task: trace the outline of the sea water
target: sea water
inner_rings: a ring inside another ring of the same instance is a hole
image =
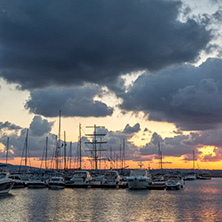
[[[185,187],[180,190],[140,190],[118,189],[91,189],[69,188],[61,190],[49,190],[48,188],[40,189],[32,189],[24,188],[11,190],[9,194],[0,196],[0,221],[20,222],[31,221],[29,222],[54,221],[87,221],[104,222],[109,221],[114,222],[141,221],[222,221],[222,179],[205,180],[186,181]]]

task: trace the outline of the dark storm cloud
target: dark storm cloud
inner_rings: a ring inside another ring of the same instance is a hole
[[[126,125],[123,131],[124,134],[130,134],[138,132],[142,129],[140,129],[140,124],[138,123],[136,124],[132,127],[128,124]]]
[[[113,152],[119,157],[120,155],[120,146],[123,151],[123,140],[125,137],[125,146],[126,160],[141,161],[150,161],[153,159],[159,159],[159,151],[158,142],[160,145],[160,149],[162,152],[163,157],[183,157],[184,161],[193,161],[193,151],[195,151],[196,158],[197,158],[201,161],[220,161],[222,154],[222,130],[212,130],[201,132],[193,132],[184,136],[182,133],[171,137],[162,138],[158,133],[153,133],[151,138],[149,142],[145,146],[139,147],[134,144],[128,137],[127,139],[127,134],[123,135],[123,130],[117,131],[115,132],[106,130],[106,136],[103,140],[108,142],[103,147],[103,149],[106,149],[106,156],[103,154],[105,158],[110,155],[110,146]],[[209,155],[205,157],[201,155],[203,153],[197,149],[204,147],[205,146],[215,146],[214,153],[215,151],[216,156]]]
[[[157,70],[172,64],[176,64],[194,60],[205,47],[211,38],[210,32],[205,29],[204,25],[198,24],[194,19],[189,19],[185,22],[181,22],[177,19],[182,3],[178,0],[173,1],[159,0],[145,0],[141,1],[135,0],[72,0],[50,0],[46,1],[38,0],[34,1],[26,0],[1,0],[0,5],[0,64],[1,76],[10,82],[19,83],[23,89],[31,89],[40,88],[51,85],[77,85],[87,82],[114,85],[110,83],[117,79],[120,74],[146,69]]]
[[[95,101],[93,100],[95,96],[101,93],[101,91],[98,87],[90,85],[85,86],[72,88],[50,88],[35,90],[31,91],[30,97],[25,106],[28,109],[33,113],[42,115],[46,117],[54,117],[58,116],[59,109],[61,110],[62,116],[68,117],[75,116],[79,116],[86,117],[91,116],[98,117],[112,115],[113,111],[113,108],[107,106],[106,104],[99,101]]]
[[[21,129],[21,127],[11,123],[7,121],[5,122],[0,122],[0,130],[4,129],[5,130],[17,130]]]
[[[55,143],[56,139],[56,135],[55,135],[50,132],[53,125],[53,122],[49,122],[45,119],[39,116],[34,116],[30,124],[28,132],[28,152],[30,157],[35,157],[41,159],[42,155],[43,157],[43,152],[46,145],[46,137],[48,137],[48,157],[55,157],[55,150],[56,146]],[[6,149],[7,143],[7,139],[9,136],[9,158],[20,157],[24,154],[23,152],[25,145],[27,130],[26,128],[20,128],[20,130],[16,131],[10,132],[10,134],[5,134],[0,137],[0,141],[5,147]],[[76,150],[77,148],[77,143],[72,143],[73,155]],[[67,142],[67,155],[69,152],[69,142]],[[5,155],[4,153],[0,153],[0,156],[4,157]],[[61,149],[61,153],[63,152],[64,146]],[[61,141],[61,145],[65,142]]]
[[[43,118],[40,116],[35,116],[32,121],[30,125],[30,130],[32,135],[35,136],[42,136],[51,132],[52,127],[54,123],[53,122],[49,122],[45,119],[41,119]]]
[[[53,151],[55,148],[55,140],[56,136],[50,133],[53,123],[47,121],[47,120],[43,119],[39,116],[34,116],[30,125],[28,133],[28,143],[29,155],[32,157],[41,157],[43,153],[44,147],[46,143],[46,136],[48,136],[49,146],[49,155],[54,155]],[[9,158],[17,157],[21,157],[22,155],[23,150],[25,146],[25,141],[27,133],[27,129],[19,127],[15,127],[19,130],[13,132],[8,135],[5,134],[0,138],[0,142],[6,147],[7,142],[7,138],[9,135],[9,149],[10,153]],[[14,129],[16,128],[14,127],[10,129]],[[11,124],[9,125],[13,125],[15,124]]]
[[[171,122],[176,124],[177,127],[182,130],[206,130],[220,127],[222,122],[222,77],[221,73],[222,67],[222,60],[218,59],[209,59],[199,67],[195,67],[187,65],[177,68],[171,68],[161,72],[157,75],[145,74],[139,77],[131,88],[126,94],[121,96],[124,100],[121,108],[135,112],[142,111],[149,115],[150,120]]]
[[[190,133],[190,139],[184,142],[188,145],[192,145],[197,146],[195,145],[204,146],[211,146],[222,147],[222,131],[221,129],[219,130],[211,130],[200,132]]]
[[[188,137],[190,136],[183,135],[172,137],[168,137],[164,139],[163,139],[156,133],[155,132],[152,136],[151,141],[144,146],[145,147],[140,148],[140,154],[143,155],[155,155],[156,158],[159,158],[158,143],[159,141],[160,145],[160,149],[162,152],[163,156],[168,156],[179,157],[183,155],[190,154],[192,154],[193,149],[196,149],[196,146],[192,145],[183,143],[190,138]]]

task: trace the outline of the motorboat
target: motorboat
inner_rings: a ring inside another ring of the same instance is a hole
[[[25,182],[27,184],[29,180],[33,177],[33,174],[31,173],[23,173],[25,174],[21,174],[21,177],[20,175],[21,180]]]
[[[46,187],[46,183],[44,181],[37,177],[32,178],[30,181],[29,180],[27,184],[28,188],[42,188]]]
[[[128,187],[130,189],[147,189],[148,187],[151,183],[151,179],[149,174],[147,170],[145,169],[135,169],[130,171],[130,175],[127,179]]]
[[[166,189],[169,190],[175,189],[177,190],[181,189],[181,182],[179,176],[175,175],[171,175],[173,176],[169,176],[167,181],[166,182]]]
[[[92,178],[89,172],[87,171],[81,170],[77,170],[79,171],[75,171],[72,178],[70,179],[69,184],[74,185],[80,186],[87,185],[87,186],[91,183],[92,179]]]
[[[167,178],[165,174],[162,174],[158,173],[153,175],[152,176],[152,184],[155,185],[161,185],[159,186],[164,185],[166,184],[166,179],[167,181],[166,177]]]
[[[25,186],[25,181],[22,180],[19,174],[13,174],[15,175],[11,175],[10,177],[13,181],[14,179],[15,184],[14,182],[13,190],[15,188],[24,188]]]
[[[184,177],[184,180],[196,180],[196,173],[192,172],[187,173]]]
[[[211,180],[211,177],[209,176],[207,176],[200,174],[196,176],[196,179],[199,180]]]
[[[0,172],[0,194],[5,194],[9,192],[12,188],[15,182],[15,181],[10,178],[10,176],[9,172]]]
[[[118,172],[114,170],[108,170],[110,171],[106,171],[101,181],[101,185],[105,185],[114,186],[118,185],[120,181],[120,177]]]
[[[65,187],[65,182],[63,177],[61,176],[53,176],[55,177],[51,177],[48,181],[48,187],[51,189],[64,189]]]

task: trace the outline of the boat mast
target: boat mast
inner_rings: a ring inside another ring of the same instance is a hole
[[[69,166],[70,170],[72,168],[71,164],[72,156],[72,142],[70,142],[70,160],[69,158],[70,164],[70,168]]]
[[[47,165],[47,159],[48,145],[48,137],[46,137],[46,147],[45,160],[45,168],[46,170],[48,166]]]
[[[97,136],[96,133],[96,125],[94,125],[94,147],[95,161],[95,168],[97,173],[97,167],[98,169],[97,164],[97,154],[96,141],[97,143],[96,136]]]
[[[56,151],[56,170],[60,169],[59,168],[59,159],[60,145],[60,139],[61,125],[61,109],[59,112],[59,128],[58,137]]]
[[[27,173],[27,166],[28,152],[28,128],[27,131],[25,142],[25,173]]]
[[[64,130],[64,169],[66,169],[66,133]]]
[[[122,147],[120,143],[120,167],[121,169],[122,161]]]
[[[92,134],[87,134],[87,136],[93,136],[93,141],[91,142],[85,142],[88,144],[92,144],[94,145],[94,149],[92,150],[87,150],[92,152],[94,152],[94,156],[95,168],[96,174],[98,170],[98,163],[97,148],[97,144],[102,144],[107,143],[102,141],[97,141],[97,136],[104,136],[107,134],[100,134],[96,133],[97,128],[106,128],[103,126],[99,126],[93,125],[95,126],[86,126],[86,128],[94,128],[94,133]],[[103,150],[101,148],[101,151],[106,151],[105,149]]]
[[[100,155],[99,164],[99,169],[101,169],[101,164],[102,158],[102,154],[101,149],[102,151],[102,146],[101,145],[102,145],[100,142],[100,149],[99,148],[100,153],[99,157]],[[102,138],[100,136],[100,141],[101,142],[102,142]]]
[[[6,152],[6,165],[8,161],[8,157],[9,145],[9,137],[7,137],[7,141]]]
[[[125,138],[123,138],[123,168],[125,168]]]
[[[112,167],[112,147],[110,145],[110,170]]]
[[[116,169],[116,162],[115,155],[115,151],[114,154],[114,158],[113,156],[114,160],[114,169]]]
[[[158,146],[159,160],[160,161],[159,164],[161,171],[162,169],[162,151],[160,149],[160,142],[158,142]]]
[[[82,166],[82,153],[81,152],[82,148],[80,147],[82,147],[81,136],[81,125],[79,122],[79,167],[81,170]]]
[[[195,171],[195,158],[194,149],[193,152],[193,168]]]

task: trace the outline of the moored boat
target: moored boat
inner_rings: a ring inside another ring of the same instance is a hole
[[[49,189],[64,189],[65,187],[65,185],[64,178],[60,176],[55,176],[51,178],[50,178],[48,182],[48,185]]]
[[[101,185],[110,186],[114,186],[118,185],[120,181],[120,177],[118,172],[114,170],[111,169],[111,170],[105,172],[105,173],[101,181]]]
[[[12,188],[14,189],[17,188],[24,188],[25,186],[25,181],[22,180],[20,176],[21,175],[15,174],[13,175],[10,176],[10,177],[13,181],[14,179],[14,184]]]
[[[15,182],[15,181],[10,178],[10,176],[9,172],[0,172],[0,194],[5,194],[9,192],[12,188]]]
[[[27,184],[28,188],[42,188],[46,187],[46,183],[39,178],[34,178],[30,180],[30,182],[29,180]]]
[[[196,173],[192,172],[190,172],[185,175],[184,176],[184,180],[196,180]]]
[[[151,180],[147,170],[141,169],[134,169],[136,170],[131,170],[130,175],[127,179],[128,187],[130,189],[147,189],[149,186],[151,182]]]
[[[75,171],[72,178],[70,179],[69,184],[70,185],[83,186],[87,186],[91,183],[92,179],[92,178],[89,172],[84,170],[77,170],[79,171]]]
[[[169,176],[167,181],[166,182],[166,188],[167,190],[171,190],[173,189],[177,190],[181,189],[181,184],[179,176],[175,175],[171,175],[173,176]]]

